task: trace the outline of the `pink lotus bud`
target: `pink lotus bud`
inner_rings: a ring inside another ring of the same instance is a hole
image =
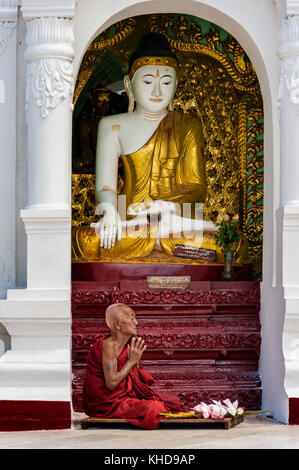
[[[217,219],[217,223],[220,224],[221,224],[221,223],[223,220],[223,216],[220,214],[218,214]]]
[[[233,220],[239,220],[239,215],[237,214],[233,216]]]
[[[197,412],[197,413],[201,413],[202,411],[202,406],[199,404],[197,405],[193,408],[191,409],[193,410]]]
[[[228,214],[224,214],[223,216],[223,220],[225,221],[228,221],[230,219]]]

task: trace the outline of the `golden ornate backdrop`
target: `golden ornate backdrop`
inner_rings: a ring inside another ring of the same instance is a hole
[[[81,98],[88,95],[92,104],[90,114],[96,120],[103,115],[115,112],[116,107],[99,111],[107,101],[107,90],[104,85],[116,78],[115,70],[123,68],[122,74],[125,74],[129,56],[136,47],[144,31],[158,31],[167,36],[171,46],[178,58],[180,65],[179,83],[174,103],[176,110],[197,114],[202,120],[206,142],[205,153],[207,174],[208,194],[204,207],[204,219],[215,221],[218,213],[239,214],[241,230],[248,240],[249,256],[254,265],[257,278],[261,278],[263,227],[263,106],[261,92],[255,71],[248,57],[240,45],[229,33],[218,26],[203,19],[187,15],[171,14],[139,16],[117,23],[95,39],[88,49],[83,59],[77,81],[74,101],[77,108]],[[94,174],[88,174],[88,166],[84,169],[84,151],[78,151],[74,157],[79,164],[75,167],[73,177],[73,226],[89,223],[94,219],[95,200],[94,195]],[[82,135],[87,132],[93,133],[91,119],[80,119],[81,114],[77,113],[77,120],[87,125],[81,125]],[[89,83],[95,82],[94,71],[103,61],[106,73],[98,72],[98,80],[102,87],[90,87]],[[95,143],[90,152],[95,159]],[[121,65],[113,59],[120,59]],[[96,129],[97,121],[92,125]]]

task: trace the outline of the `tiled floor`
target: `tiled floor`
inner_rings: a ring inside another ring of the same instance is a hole
[[[151,430],[151,431],[135,428],[128,425],[124,427],[119,426],[114,428],[93,428],[82,430],[80,424],[80,419],[86,415],[75,413],[72,430],[16,432],[0,432],[0,449],[7,449],[144,449],[299,449],[299,426],[287,426],[263,415],[248,416],[243,423],[229,430],[215,429],[196,429],[192,428],[184,429],[176,428]]]

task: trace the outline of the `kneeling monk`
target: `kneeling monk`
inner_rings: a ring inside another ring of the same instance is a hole
[[[153,377],[146,372],[140,363],[141,356],[147,347],[141,337],[136,337],[138,323],[136,319],[134,310],[126,305],[121,303],[110,305],[106,311],[106,322],[111,331],[111,335],[98,339],[92,347],[88,355],[83,397],[85,413],[90,416],[102,418],[122,418],[137,426],[148,429],[156,429],[161,418],[160,412],[181,411],[180,398],[161,392],[157,393],[149,387],[154,383]]]

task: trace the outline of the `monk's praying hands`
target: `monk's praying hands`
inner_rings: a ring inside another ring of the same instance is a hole
[[[139,366],[139,362],[144,351],[145,351],[146,347],[144,340],[140,337],[133,337],[131,341],[131,344],[128,344],[128,361],[134,366]]]

